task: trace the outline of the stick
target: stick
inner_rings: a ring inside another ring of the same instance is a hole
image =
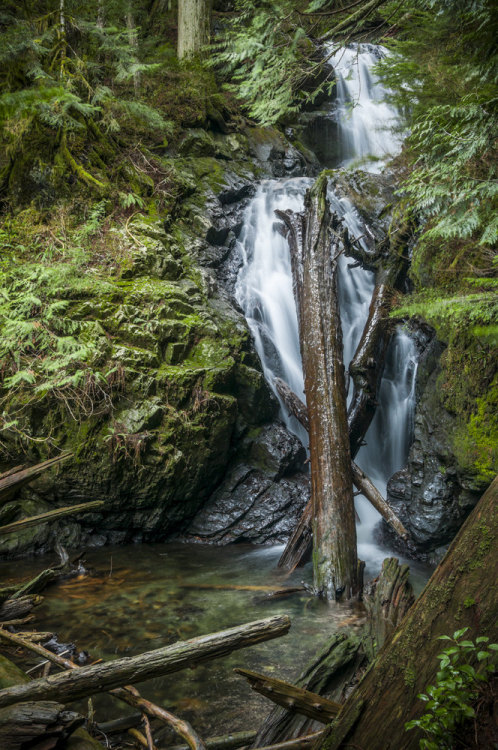
[[[271,745],[257,748],[254,750],[312,750],[319,739],[325,734],[325,730],[321,730],[311,734]]]
[[[247,731],[245,732],[241,732],[231,733],[227,735],[213,737],[205,741],[206,750],[235,750],[238,748],[251,745],[257,735],[256,731]],[[188,750],[188,745],[176,745],[168,749],[170,750]]]
[[[82,667],[75,671],[71,670],[56,675],[0,690],[0,707],[21,701],[41,699],[50,700],[57,696],[63,697],[64,701],[68,702],[100,692],[104,692],[131,682],[138,682],[154,677],[173,673],[211,659],[226,655],[235,650],[278,637],[287,633],[290,627],[290,620],[288,616],[276,616],[249,623],[222,631],[183,641],[133,657],[127,657],[103,664]],[[5,632],[0,630],[0,637],[6,638]]]

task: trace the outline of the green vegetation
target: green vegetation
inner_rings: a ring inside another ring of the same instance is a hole
[[[484,636],[477,637],[475,642],[461,639],[469,628],[464,628],[455,632],[452,637],[440,635],[439,640],[451,641],[452,645],[439,655],[440,664],[436,684],[427,688],[427,693],[419,694],[418,698],[427,703],[427,712],[420,718],[406,723],[406,730],[417,728],[423,730],[426,736],[420,740],[420,750],[452,750],[456,733],[463,722],[476,716],[474,705],[478,697],[480,683],[485,682],[495,670],[492,662],[493,652],[498,651],[498,644],[489,644],[489,638]],[[478,663],[477,668],[471,662]]]

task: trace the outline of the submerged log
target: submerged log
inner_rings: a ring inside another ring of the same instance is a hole
[[[322,696],[326,696],[336,703],[342,698],[343,687],[352,677],[365,658],[363,653],[360,649],[360,641],[342,634],[335,634],[323,647],[301,675],[296,682],[297,686]],[[291,737],[297,737],[312,731],[316,728],[316,723],[308,718],[300,716],[294,711],[279,707],[275,707],[266,718],[259,730],[253,747],[257,747],[281,742]]]
[[[0,474],[0,500],[5,502],[11,498],[13,494],[25,484],[34,479],[47,469],[71,457],[73,453],[64,453],[56,457],[52,458],[30,467],[19,466]]]
[[[378,490],[362,469],[352,460],[351,464],[353,483],[370,502],[399,536],[404,540],[408,540],[408,533],[402,523]],[[278,378],[274,381],[279,394],[291,413],[296,417],[305,429],[309,430],[309,424],[307,407],[301,400],[289,387],[283,380]],[[311,513],[311,508],[306,508],[303,517],[305,520],[310,519]],[[278,565],[282,566],[281,560]]]
[[[53,748],[58,744],[62,744],[67,737],[84,722],[84,717],[73,711],[68,710],[62,705],[55,702],[40,701],[36,702],[22,702],[15,705],[0,709],[0,746],[4,750],[19,750],[23,748],[41,744],[46,748]]]
[[[104,501],[93,501],[86,503],[54,509],[54,510],[14,522],[0,527],[0,534],[6,534],[20,531],[30,527],[55,520],[72,515],[76,513],[88,512],[100,508],[104,505]]]
[[[337,266],[340,253],[340,237],[334,233],[340,227],[332,221],[327,195],[327,177],[323,173],[305,197],[305,214],[276,211],[287,227],[295,295],[297,302],[301,350],[308,407],[309,422],[313,543],[313,570],[315,590],[328,599],[353,597],[359,589],[356,549],[356,534],[347,421],[345,381],[337,288]]]
[[[405,723],[422,715],[426,705],[416,697],[435,681],[439,666],[438,655],[444,647],[438,636],[452,635],[456,628],[468,628],[464,639],[473,640],[477,636],[485,636],[496,642],[498,638],[496,615],[496,581],[498,574],[498,515],[495,510],[498,499],[498,476],[488,489],[453,541],[446,555],[421,594],[404,619],[390,643],[386,643],[355,691],[348,699],[334,725],[326,730],[326,737],[321,745],[324,750],[338,750],[342,748],[361,747],[370,750],[418,750],[421,733],[417,730],[405,731]]]
[[[396,558],[386,558],[383,563],[380,575],[369,583],[364,589],[363,602],[368,614],[371,641],[373,645],[371,651],[376,652],[389,640],[397,627],[412,605],[415,600],[412,586],[409,580],[409,565],[400,565]]]
[[[237,668],[233,670],[247,679],[252,689],[268,698],[273,702],[285,708],[313,719],[324,724],[333,720],[341,709],[341,705],[331,701],[317,694],[284,681],[242,668]]]
[[[0,690],[0,707],[20,701],[42,699],[71,701],[128,684],[179,671],[211,659],[227,655],[233,651],[281,636],[287,633],[290,627],[290,619],[286,616],[275,616],[266,619],[249,623],[222,631],[175,643],[171,645],[135,656],[118,659],[112,662],[82,667],[78,669],[35,680],[27,684]]]

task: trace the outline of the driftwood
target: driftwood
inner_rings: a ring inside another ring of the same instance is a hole
[[[76,513],[88,512],[100,508],[104,505],[104,501],[94,501],[86,503],[55,509],[51,511],[14,522],[0,527],[0,534],[4,534],[16,532],[37,525],[55,520],[72,515]]]
[[[226,655],[237,649],[243,648],[287,634],[290,627],[290,619],[286,616],[275,616],[266,619],[249,623],[226,630],[177,643],[132,657],[121,658],[112,662],[82,667],[78,669],[35,680],[28,684],[0,690],[0,707],[20,701],[42,699],[50,700],[62,698],[66,701],[71,701],[101,692],[105,692],[132,682],[138,682],[154,677],[172,673],[211,659]]]
[[[256,736],[256,731],[245,731],[241,732],[236,732],[226,735],[209,738],[205,741],[206,750],[237,750],[237,748],[243,747],[251,744]],[[176,745],[169,748],[168,750],[188,750],[188,745]]]
[[[353,460],[351,466],[353,483],[370,502],[399,536],[405,540],[408,538],[408,533],[402,523],[369,478]],[[279,394],[291,413],[296,417],[305,429],[309,430],[309,423],[307,407],[301,400],[289,387],[284,381],[279,378],[275,380],[275,385]],[[311,508],[309,508],[305,517],[310,523]]]
[[[364,590],[363,602],[368,614],[372,646],[372,652],[377,652],[385,642],[389,640],[397,627],[412,605],[415,600],[412,586],[409,580],[409,565],[399,565],[399,561],[395,558],[386,558],[383,562],[381,572],[377,578],[367,584]]]
[[[360,647],[360,640],[338,633],[329,640],[307,667],[296,682],[297,686],[319,695],[324,696],[337,703],[342,699],[343,687],[352,677],[365,660],[364,654]],[[311,732],[318,728],[316,722],[310,719],[299,715],[294,711],[279,707],[275,707],[268,715],[260,727],[253,747],[273,744]]]
[[[434,684],[439,666],[438,655],[444,647],[438,636],[451,635],[455,630],[467,627],[465,640],[475,640],[476,636],[489,637],[491,642],[498,639],[496,616],[496,581],[498,574],[498,515],[495,510],[498,499],[498,477],[493,482],[463,526],[420,596],[408,612],[390,643],[386,643],[374,663],[347,701],[333,726],[327,729],[323,747],[332,750],[360,747],[370,750],[418,750],[421,733],[418,729],[405,732],[405,723],[422,715],[427,706],[417,698],[418,694],[426,691],[427,685]]]
[[[65,453],[53,458],[52,458],[30,467],[18,466],[5,472],[0,475],[0,500],[5,501],[9,500],[18,489],[38,476],[47,469],[71,457],[73,453]]]
[[[17,750],[45,740],[44,748],[54,748],[57,743],[61,743],[76,729],[84,723],[84,717],[73,711],[68,710],[62,705],[55,702],[40,701],[36,702],[22,702],[15,705],[0,709],[0,747],[4,750]]]
[[[237,668],[233,670],[247,679],[252,689],[268,698],[273,702],[289,710],[302,714],[323,724],[330,722],[335,718],[341,708],[340,704],[331,701],[317,694],[281,680],[242,668]]]
[[[355,515],[350,464],[351,460],[348,435],[344,368],[342,357],[342,332],[339,314],[337,287],[337,268],[340,251],[339,225],[331,216],[327,196],[327,177],[323,172],[305,198],[305,213],[299,214],[277,211],[277,215],[287,227],[295,295],[297,301],[301,351],[310,426],[309,432],[310,444],[313,545],[313,570],[315,590],[328,599],[349,598],[359,591],[356,545]]]
[[[141,710],[143,714],[156,718],[172,727],[181,737],[185,739],[192,750],[205,750],[204,745],[189,723],[179,718],[162,708],[143,698],[133,686],[128,685],[123,688],[117,688],[109,691],[111,695],[128,704]],[[64,669],[77,670],[82,668],[69,660],[51,652],[30,640],[22,638],[16,634],[11,634],[0,630],[0,637],[4,640],[15,644],[45,657],[47,661],[56,664]],[[126,723],[121,721],[121,725],[129,723],[129,716]],[[131,726],[136,726],[134,720]],[[146,746],[151,743],[146,742]]]

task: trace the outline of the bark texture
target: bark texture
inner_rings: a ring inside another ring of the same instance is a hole
[[[425,704],[416,697],[434,682],[439,664],[437,657],[444,647],[437,636],[450,635],[458,628],[469,627],[466,636],[471,640],[479,635],[488,637],[495,642],[498,638],[496,618],[496,595],[495,584],[498,573],[498,555],[497,551],[498,519],[495,508],[498,497],[498,476],[485,493],[451,545],[445,557],[434,573],[423,592],[406,616],[390,643],[386,644],[356,690],[349,698],[334,725],[329,728],[325,740],[318,745],[325,750],[336,750],[340,748],[359,747],[371,750],[418,750],[420,735],[417,730],[405,731],[405,723],[422,715]]]
[[[84,717],[73,711],[66,710],[63,705],[54,702],[41,701],[37,702],[23,702],[0,710],[0,747],[4,750],[17,750],[39,744],[48,749],[55,748],[56,744],[63,741],[79,726],[84,723]]]
[[[264,620],[256,621],[226,630],[185,641],[180,641],[169,646],[132,657],[121,658],[112,662],[87,666],[56,675],[38,679],[26,684],[0,690],[0,707],[27,700],[63,700],[67,702],[154,677],[172,673],[208,660],[229,654],[234,650],[242,648],[286,634],[291,626],[288,616],[276,616]]]
[[[297,303],[304,376],[310,427],[309,431],[310,445],[314,585],[317,592],[329,599],[354,596],[359,591],[356,546],[356,528],[351,473],[351,460],[348,435],[342,338],[337,289],[337,263],[340,252],[339,224],[331,217],[327,195],[327,177],[322,174],[305,197],[305,213],[277,212],[289,231],[288,237],[291,255],[294,289]]]
[[[210,22],[211,0],[180,0],[178,7],[178,55],[179,59],[191,57],[200,53],[205,45],[209,43]]]

